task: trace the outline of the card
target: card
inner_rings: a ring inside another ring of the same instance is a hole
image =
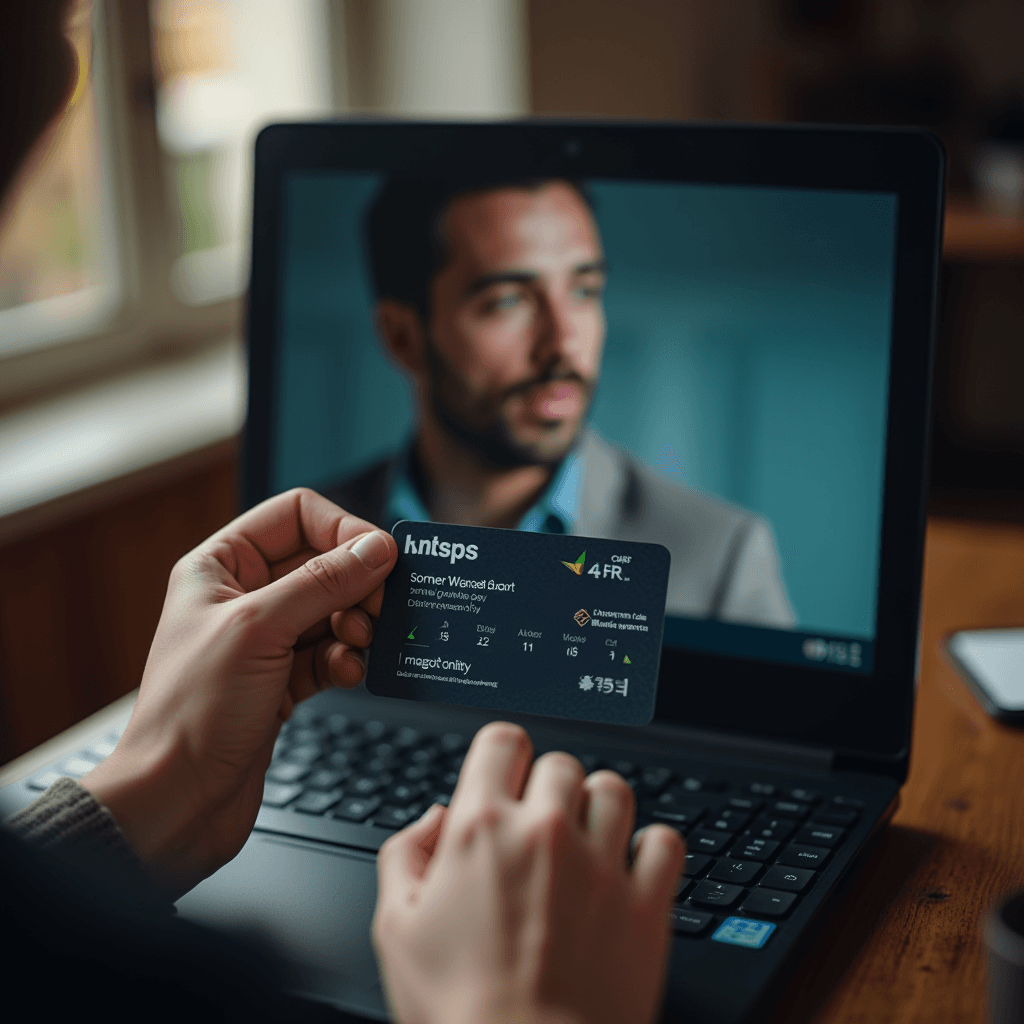
[[[402,521],[393,530],[399,549],[398,561],[386,584],[381,614],[369,654],[367,689],[378,695],[623,725],[645,725],[653,718],[662,641],[670,557],[662,545],[450,525]]]

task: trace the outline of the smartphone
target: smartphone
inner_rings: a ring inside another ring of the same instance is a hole
[[[1006,724],[1024,726],[1024,628],[1008,629],[984,629],[960,631],[951,635],[946,642],[947,655],[989,715]]]

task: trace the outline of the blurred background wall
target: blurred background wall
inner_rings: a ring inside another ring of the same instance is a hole
[[[931,502],[936,514],[1024,519],[1024,23],[1019,0],[552,0],[153,0],[76,0],[69,27],[83,70],[60,132],[0,235],[0,762],[13,757],[137,685],[171,564],[233,514],[236,438],[245,414],[241,297],[246,282],[252,141],[259,126],[273,120],[373,113],[450,117],[567,116],[928,125],[941,135],[950,154],[949,195],[935,387]]]

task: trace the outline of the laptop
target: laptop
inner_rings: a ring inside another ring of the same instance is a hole
[[[293,485],[311,486],[387,529],[404,519],[474,519],[463,462],[535,480],[526,500],[488,511],[499,526],[565,535],[567,563],[578,556],[576,535],[663,543],[672,559],[655,718],[647,727],[617,727],[375,697],[364,691],[324,693],[298,708],[278,741],[255,831],[240,856],[179,901],[180,914],[208,924],[272,937],[298,991],[370,1020],[388,1019],[369,939],[379,844],[432,803],[450,799],[469,739],[486,720],[510,716],[528,728],[538,752],[559,748],[623,774],[637,793],[638,826],[661,820],[686,834],[690,856],[676,904],[664,1019],[724,1023],[764,1017],[771,981],[798,964],[802,941],[854,864],[896,810],[910,755],[924,536],[928,414],[944,173],[942,148],[928,132],[790,127],[519,122],[489,125],[355,122],[279,125],[263,130],[256,145],[252,272],[248,316],[250,378],[242,488],[245,507]],[[55,771],[86,769],[116,742],[116,731]],[[553,635],[578,638],[586,623],[551,624]],[[24,800],[51,777],[45,770],[22,784]],[[571,675],[573,641],[556,653]]]

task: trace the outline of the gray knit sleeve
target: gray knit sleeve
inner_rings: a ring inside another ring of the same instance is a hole
[[[83,845],[120,854],[137,861],[135,852],[107,808],[100,803],[77,781],[69,777],[63,777],[54,782],[39,798],[8,818],[5,823],[12,831],[26,841],[45,848]]]

